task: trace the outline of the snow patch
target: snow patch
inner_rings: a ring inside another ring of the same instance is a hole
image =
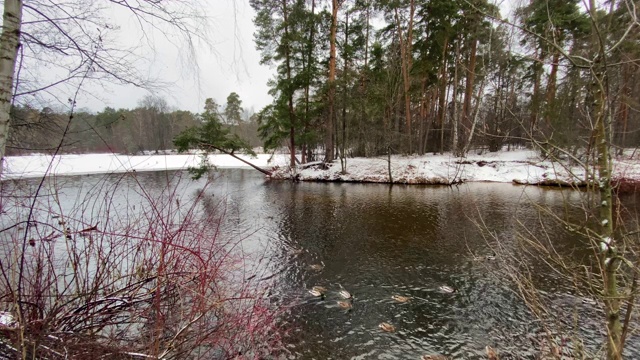
[[[439,155],[407,156],[397,155],[391,156],[390,170],[387,156],[372,158],[349,158],[345,174],[338,161],[328,164],[318,162],[303,164],[292,171],[288,168],[289,154],[259,154],[256,159],[246,155],[238,155],[255,165],[268,169],[277,168],[272,177],[282,179],[294,178],[304,181],[326,181],[396,183],[413,184],[455,184],[463,182],[496,182],[522,184],[577,186],[586,185],[586,181],[599,181],[581,167],[540,158],[534,150],[487,152],[481,154],[470,154],[464,158],[457,157],[450,153]],[[119,172],[180,170],[199,165],[198,151],[191,154],[173,154],[132,156],[112,154],[63,155],[53,158],[45,154],[5,157],[5,172],[1,175],[5,179],[40,177],[44,175],[72,175]],[[624,155],[614,160],[612,179],[640,183],[640,158]],[[226,154],[209,155],[209,161],[219,168],[248,168],[246,164]],[[601,206],[608,206],[607,202],[603,201]]]
[[[11,313],[4,311],[0,311],[0,327],[5,327],[13,328],[17,326],[17,322],[15,318]]]
[[[118,173],[136,171],[159,171],[187,169],[189,167],[197,167],[200,163],[200,157],[195,154],[147,155],[138,155],[134,156],[113,154],[60,155],[55,157],[48,155],[39,154],[24,156],[13,156],[5,157],[5,170],[2,175],[2,179],[12,179],[36,177],[40,177],[46,174],[51,175],[75,175],[105,173]],[[237,155],[240,157],[260,167],[267,168],[286,165],[288,155],[276,155],[272,158],[271,154],[258,154],[256,158],[246,155]],[[248,168],[248,165],[228,155],[222,154],[215,154],[208,157],[211,164],[220,168]]]

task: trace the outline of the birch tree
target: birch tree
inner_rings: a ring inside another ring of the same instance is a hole
[[[18,51],[22,18],[23,2],[20,0],[5,0],[4,6],[2,32],[0,39],[0,175],[2,175],[6,145],[9,131],[10,113],[15,65]]]

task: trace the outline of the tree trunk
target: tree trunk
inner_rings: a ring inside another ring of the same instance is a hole
[[[618,269],[620,262],[617,251],[616,243],[613,239],[613,202],[611,178],[612,161],[610,151],[610,127],[611,121],[607,107],[608,88],[604,46],[600,40],[600,34],[603,29],[599,29],[595,0],[589,0],[589,12],[592,19],[592,42],[595,58],[592,65],[592,75],[591,93],[593,97],[592,110],[592,118],[595,124],[594,133],[594,138],[596,145],[596,166],[598,173],[598,182],[600,202],[598,219],[600,241],[603,250],[600,260],[603,276],[604,287],[603,292],[607,330],[607,347],[606,351],[608,360],[622,360],[622,327],[620,315],[620,295],[618,291]]]
[[[399,41],[401,54],[401,68],[403,79],[403,85],[405,104],[405,130],[409,146],[408,150],[409,154],[413,152],[412,145],[412,124],[411,109],[410,86],[410,77],[409,75],[411,63],[410,58],[412,56],[411,51],[411,45],[410,43],[412,35],[413,18],[415,9],[414,0],[411,0],[411,6],[407,41],[404,40],[397,8],[395,10],[396,23],[397,33]]]
[[[478,123],[478,119],[480,111],[480,107],[482,103],[482,99],[483,99],[482,95],[484,92],[484,87],[486,79],[486,75],[480,83],[480,85],[477,94],[477,99],[475,107],[473,111],[473,118],[467,141],[462,151],[464,155],[469,151],[474,135],[476,127]]]
[[[428,141],[432,123],[434,123],[431,119],[435,113],[437,116],[437,107],[436,109],[437,101],[437,92],[438,94],[437,87],[430,92],[427,101],[427,112],[425,116],[426,126],[424,137],[425,138],[424,143],[423,153],[427,152]]]
[[[332,0],[332,19],[330,31],[330,50],[329,73],[328,83],[329,85],[329,92],[328,96],[329,104],[329,115],[325,127],[325,161],[330,162],[334,160],[334,135],[335,111],[335,81],[336,59],[336,40],[337,26],[338,4],[338,0]]]
[[[443,153],[444,151],[444,145],[442,141],[444,130],[444,124],[446,113],[446,103],[447,81],[447,62],[446,53],[448,45],[448,38],[445,36],[442,55],[442,60],[441,77],[439,91],[438,116],[438,125],[441,132],[441,137],[440,152]]]
[[[601,241],[608,243],[607,249],[601,257],[601,264],[604,271],[604,299],[608,333],[607,350],[607,359],[612,360],[622,359],[620,345],[622,329],[620,314],[620,305],[618,289],[617,270],[619,263],[613,240],[613,213],[611,177],[611,155],[609,151],[609,136],[606,111],[606,98],[603,86],[606,74],[600,62],[595,63],[593,91],[594,98],[593,109],[593,114],[596,125],[595,132],[599,186],[600,204],[599,220],[601,229],[600,234]]]
[[[295,119],[293,101],[293,95],[290,91],[287,95],[288,99],[288,105],[290,125],[289,133],[290,141],[289,148],[290,146],[290,165],[293,169],[296,165],[295,135]],[[287,0],[282,0],[283,11],[284,27],[285,37],[289,42],[288,10],[287,9]],[[290,82],[291,80],[291,70],[289,46],[287,43],[285,46],[285,61],[287,76],[287,81]]]
[[[366,103],[367,95],[367,82],[368,64],[369,42],[370,14],[370,8],[367,3],[366,16],[365,44],[364,55],[364,66],[362,71],[361,90],[361,100],[360,98],[361,112],[360,131],[363,136],[361,140],[363,144],[363,154],[366,158],[368,156],[367,147],[367,140],[365,135],[365,128],[367,121]]]
[[[628,130],[629,110],[629,102],[632,97],[632,91],[629,84],[633,82],[633,76],[632,72],[628,70],[629,65],[625,63],[622,67],[622,81],[621,98],[619,102],[619,107],[620,109],[618,118],[619,140],[618,146],[620,147],[620,154],[621,154],[626,145],[626,135]]]
[[[426,77],[421,81],[420,104],[420,126],[418,135],[419,139],[418,148],[418,155],[424,155],[424,148],[425,134],[427,107],[427,96],[426,87],[427,79]]]
[[[346,174],[346,168],[347,164],[346,157],[347,126],[346,125],[347,117],[348,89],[349,60],[347,51],[343,51],[344,70],[343,73],[343,88],[342,111],[342,123],[340,147],[340,153],[339,153],[341,165],[341,170],[343,174]],[[344,47],[346,47],[348,43],[349,29],[349,12],[347,9],[345,20]]]
[[[314,46],[315,26],[315,0],[312,0],[311,5],[311,25],[309,31],[309,45],[307,53],[307,66],[308,72],[313,72],[313,52]],[[310,91],[311,77],[308,73],[305,82],[305,88],[304,92],[305,94],[305,117],[304,124],[303,133],[306,134],[308,130],[309,119],[310,109]],[[307,162],[306,151],[307,146],[306,142],[302,147],[301,161],[303,164]]]
[[[222,148],[217,147],[213,147],[214,149],[219,151],[232,157],[248,165],[258,171],[268,176],[271,176],[272,174],[271,172],[256,165],[250,162],[235,155],[233,151],[230,152]]]
[[[530,130],[532,136],[537,128],[537,123],[540,99],[540,84],[542,69],[542,65],[541,65],[544,60],[545,56],[543,51],[539,49],[539,55],[537,60],[534,60],[533,69],[534,75],[533,73],[534,80],[532,97],[531,101],[530,124]]]
[[[547,88],[546,100],[547,106],[545,113],[545,120],[548,126],[551,127],[551,115],[554,111],[553,106],[556,94],[556,86],[557,76],[560,58],[560,51],[555,50],[553,54],[551,68]]]
[[[467,137],[472,126],[471,111],[472,111],[471,106],[473,95],[473,89],[475,77],[475,72],[477,53],[477,39],[470,39],[470,50],[469,59],[467,67],[467,72],[465,92],[465,97],[463,105],[462,113],[463,119],[463,129],[465,129],[465,134]],[[460,154],[464,156],[464,153]]]
[[[460,156],[465,155],[461,153],[458,148],[459,138],[459,122],[457,110],[458,106],[457,107],[458,90],[457,92],[458,82],[458,67],[460,52],[460,41],[457,41],[455,58],[454,63],[455,64],[454,69],[453,92],[453,102],[452,125],[452,151],[455,155]]]
[[[3,172],[4,160],[10,124],[10,114],[13,90],[13,83],[17,54],[19,46],[20,31],[22,19],[22,12],[23,4],[22,0],[4,0],[4,7],[2,33],[0,37],[0,176]]]

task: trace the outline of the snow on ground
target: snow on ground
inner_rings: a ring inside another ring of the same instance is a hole
[[[415,156],[391,156],[391,177],[394,183],[415,184],[450,184],[460,182],[500,182],[524,184],[560,185],[584,185],[587,179],[585,168],[577,166],[570,166],[540,158],[539,153],[531,150],[516,150],[491,153],[470,154],[465,158],[455,157],[451,154]],[[347,159],[346,173],[342,175],[340,162],[336,161],[326,168],[320,164],[298,169],[296,178],[303,181],[389,182],[389,165],[386,157],[365,159],[361,158]],[[640,182],[640,161],[627,156],[616,160],[614,168],[614,179]],[[286,178],[291,176],[291,172],[282,168],[277,175]]]
[[[52,156],[45,155],[12,156],[6,157],[5,170],[2,178],[8,179],[40,177],[45,174],[54,175],[72,175],[137,171],[157,171],[185,169],[191,166],[197,166],[200,160],[199,156],[186,154],[162,155],[142,155],[134,156],[111,154],[84,154],[80,155],[59,155],[52,160]],[[263,168],[270,168],[274,166],[286,164],[288,155],[274,155],[272,160],[270,154],[258,154],[257,158],[243,155],[238,156]],[[244,168],[249,166],[228,155],[217,154],[208,156],[211,164],[221,168]]]
[[[500,182],[526,184],[562,184],[583,185],[586,180],[586,171],[578,166],[565,166],[560,163],[540,158],[539,153],[531,150],[520,149],[512,151],[473,153],[464,158],[455,157],[451,154],[415,156],[403,156],[397,155],[391,157],[391,176],[394,183],[417,184],[450,184],[458,182]],[[197,166],[200,158],[196,155],[145,155],[133,156],[110,154],[87,154],[83,155],[59,155],[53,161],[50,155],[36,155],[7,157],[3,178],[10,179],[42,176],[46,173],[52,175],[68,175],[136,171],[156,171],[185,169],[190,166]],[[264,169],[279,168],[274,174],[274,178],[289,178],[294,175],[300,181],[389,182],[388,162],[386,157],[368,158],[348,158],[346,173],[342,174],[339,159],[328,166],[320,162],[297,167],[295,174],[287,167],[288,154],[259,154],[257,158],[241,155],[245,159]],[[640,157],[634,153],[616,159],[614,165],[614,179],[634,183],[640,182]],[[209,155],[210,162],[219,168],[247,168],[247,165],[227,155]]]

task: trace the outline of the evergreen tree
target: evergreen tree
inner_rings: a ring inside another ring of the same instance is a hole
[[[243,114],[242,102],[238,94],[232,91],[227,98],[227,100],[224,111],[224,117],[227,124],[231,124],[238,125],[242,122],[242,112]]]
[[[193,149],[197,149],[202,152],[200,166],[196,168],[189,168],[189,171],[196,179],[207,173],[212,167],[208,160],[208,155],[214,151],[218,151],[231,156],[247,164],[264,173],[268,174],[269,172],[254,165],[236,156],[236,151],[241,151],[255,156],[255,154],[247,143],[237,135],[231,134],[229,128],[223,125],[221,117],[217,110],[218,106],[213,99],[209,98],[205,102],[205,110],[200,116],[202,124],[188,128],[175,137],[174,143],[179,152],[186,152]]]

